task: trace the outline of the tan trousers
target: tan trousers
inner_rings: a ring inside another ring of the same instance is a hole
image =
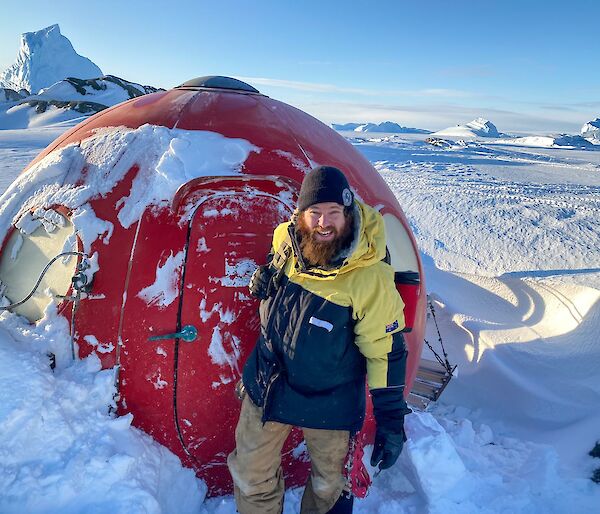
[[[293,426],[274,422],[261,423],[262,409],[255,406],[246,394],[243,401],[239,421],[235,432],[236,448],[228,457],[228,466],[234,482],[234,492],[238,512],[242,514],[280,514],[283,508],[284,486],[281,465],[281,449]],[[325,514],[335,503],[344,488],[343,467],[349,444],[349,431],[302,428],[311,461],[311,473],[302,499],[301,514]]]

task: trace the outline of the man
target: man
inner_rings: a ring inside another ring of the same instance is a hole
[[[243,514],[281,513],[283,506],[284,485],[280,463],[282,446],[293,425],[302,428],[311,461],[311,473],[302,501],[302,513],[352,512],[352,496],[343,492],[345,485],[343,469],[350,438],[362,428],[365,412],[365,378],[367,374],[377,427],[371,464],[384,469],[392,466],[401,452],[405,438],[403,427],[404,415],[409,412],[403,397],[406,360],[406,351],[401,331],[404,326],[403,303],[395,287],[393,270],[386,261],[386,244],[383,218],[377,211],[355,199],[344,174],[337,168],[322,165],[308,173],[301,186],[297,211],[290,221],[275,228],[270,263],[257,269],[250,282],[251,293],[261,299],[260,309],[261,335],[244,368],[242,390],[243,404],[236,432],[236,450],[229,455],[228,464],[234,483],[238,511]]]

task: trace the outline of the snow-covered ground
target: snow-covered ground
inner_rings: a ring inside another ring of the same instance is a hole
[[[481,144],[440,149],[414,140],[394,138],[385,142],[363,143],[359,147],[390,184],[409,218],[424,259],[429,292],[440,307],[444,333],[451,343],[451,357],[459,364],[460,378],[450,384],[443,402],[478,409],[481,420],[501,422],[514,435],[553,444],[564,462],[582,468],[579,460],[600,436],[600,346],[597,334],[600,326],[600,152],[553,150],[536,151]]]
[[[76,125],[80,120],[72,120],[46,127],[41,127],[36,129],[20,130],[0,130],[0,192],[4,192],[20,172],[28,164],[36,157],[38,153],[69,128]]]
[[[600,504],[600,486],[588,479],[600,461],[587,455],[600,435],[600,151],[547,148],[523,148],[482,141],[436,147],[424,143],[425,136],[401,136],[352,139],[355,145],[376,166],[395,193],[411,222],[425,264],[427,283],[451,360],[459,365],[459,372],[445,391],[442,402],[427,413],[414,413],[407,418],[408,442],[398,465],[376,477],[369,497],[356,503],[355,513],[537,513],[594,512]],[[232,497],[204,500],[204,487],[171,453],[131,426],[129,417],[113,419],[105,408],[112,403],[112,373],[92,358],[69,364],[68,327],[50,308],[45,319],[34,328],[6,312],[0,316],[0,507],[1,513],[138,513],[234,513]],[[5,190],[10,182],[35,155],[66,128],[0,131],[0,192]],[[298,512],[301,489],[287,492],[285,513]],[[57,355],[57,369],[51,373],[46,355],[50,350]],[[432,326],[427,339],[437,340]]]

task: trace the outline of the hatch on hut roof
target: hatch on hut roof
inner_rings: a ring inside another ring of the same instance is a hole
[[[179,88],[192,88],[215,89],[224,89],[237,91],[241,91],[260,94],[258,90],[252,86],[240,80],[234,78],[222,76],[204,76],[189,80],[176,87]]]

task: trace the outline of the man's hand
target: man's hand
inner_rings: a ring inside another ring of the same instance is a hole
[[[250,294],[255,297],[261,300],[266,300],[269,296],[269,292],[271,280],[274,272],[270,265],[260,265],[254,272],[251,277],[249,285]]]
[[[377,428],[376,432],[373,452],[371,458],[371,465],[375,467],[379,465],[380,470],[390,468],[397,460],[403,448],[406,437],[404,429],[404,416],[412,411],[407,406],[403,396],[404,387],[390,387],[371,390],[373,405],[373,410]]]
[[[403,428],[400,428],[399,432],[390,431],[384,427],[377,427],[374,445],[370,463],[374,468],[378,465],[381,470],[390,468],[397,460],[403,448],[406,437]]]

